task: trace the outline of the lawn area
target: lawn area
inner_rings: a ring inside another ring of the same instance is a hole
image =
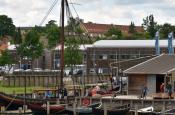
[[[22,87],[6,87],[0,86],[0,92],[3,92],[9,94],[13,94],[15,91],[16,94],[20,94],[24,93],[24,89],[26,88]],[[33,89],[41,88],[39,87],[27,87],[26,89],[27,93],[32,93]]]
[[[17,94],[23,94],[24,93],[25,87],[6,87],[2,86],[1,81],[0,84],[0,92],[3,92],[9,94],[13,94],[15,92]],[[26,87],[27,94],[28,93],[32,93],[34,89],[38,89],[43,87]]]

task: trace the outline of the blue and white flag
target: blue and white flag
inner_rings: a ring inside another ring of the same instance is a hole
[[[170,54],[174,54],[173,40],[174,39],[173,32],[172,32],[168,34],[168,53]]]
[[[159,42],[159,31],[157,31],[155,35],[155,45],[156,51],[156,55],[160,55],[160,51]]]

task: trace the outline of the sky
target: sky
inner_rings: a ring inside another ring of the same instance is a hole
[[[138,26],[142,24],[143,22],[143,18],[151,14],[153,14],[158,24],[171,23],[169,24],[175,25],[175,0],[68,0],[69,2],[74,3],[74,8],[75,6],[76,11],[73,8],[71,3],[70,6],[73,16],[75,17],[77,16],[76,12],[78,13],[78,16],[82,19],[84,19],[84,22],[89,22],[111,24],[126,25],[130,25],[131,21],[132,21]],[[19,27],[26,26],[30,26],[39,25],[51,6],[54,0],[0,0],[0,15],[6,15],[11,18],[12,18],[15,25]],[[53,9],[46,20],[45,21],[42,26],[43,26],[50,20],[55,20],[59,23],[60,11],[60,4],[61,0],[58,0],[57,4]]]

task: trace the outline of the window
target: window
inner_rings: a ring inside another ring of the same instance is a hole
[[[110,56],[109,54],[109,59],[118,59],[116,58],[117,56],[112,54]]]

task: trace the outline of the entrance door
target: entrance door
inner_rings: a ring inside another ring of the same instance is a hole
[[[160,86],[163,82],[164,84],[164,75],[156,75],[156,92],[160,92]]]
[[[148,75],[147,80],[147,86],[149,91],[148,92],[149,94],[156,93],[156,83],[155,85],[156,81],[156,76],[154,75]]]

